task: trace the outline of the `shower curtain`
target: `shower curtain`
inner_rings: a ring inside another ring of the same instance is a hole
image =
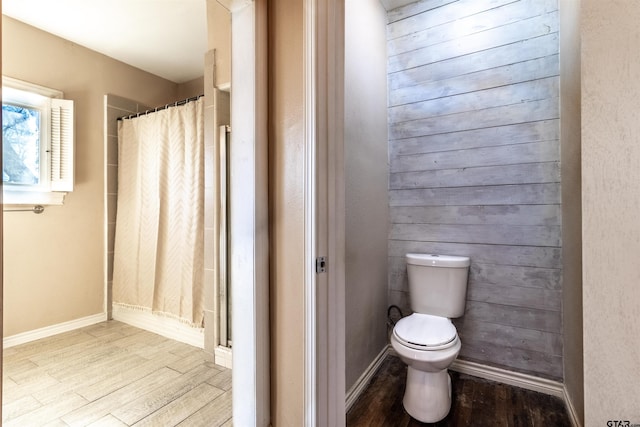
[[[203,318],[204,188],[204,97],[197,100],[118,122],[118,194],[114,256],[113,285],[113,304],[171,317],[196,327],[201,327]]]

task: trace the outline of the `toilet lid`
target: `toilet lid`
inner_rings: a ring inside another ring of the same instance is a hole
[[[440,347],[452,342],[457,337],[457,332],[452,322],[447,318],[418,313],[414,313],[398,321],[394,328],[394,334],[402,341],[413,347],[428,349],[435,347]]]

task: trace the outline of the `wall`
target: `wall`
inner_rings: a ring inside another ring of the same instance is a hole
[[[557,1],[462,0],[433,8],[432,2],[422,1],[388,12],[390,177],[390,303],[399,305],[407,315],[409,311],[404,254],[411,252],[439,253],[468,256],[472,259],[465,316],[455,321],[462,341],[461,358],[555,379],[562,379],[561,201],[559,151],[559,78]]]
[[[208,39],[208,49],[215,49],[215,61],[216,65],[215,74],[215,86],[219,87],[226,88],[231,84],[231,14],[227,7],[226,7],[216,0],[207,0],[207,17]]]
[[[64,207],[48,207],[43,214],[13,213],[4,216],[4,289],[5,294],[4,315],[4,337],[104,312],[104,279],[106,268],[104,254],[105,200],[104,94],[110,93],[134,98],[147,105],[159,105],[176,99],[177,85],[11,19],[3,16],[3,71],[5,75],[63,91],[66,97],[76,101],[76,177],[75,190],[67,196]]]
[[[346,228],[345,232],[346,252],[346,276],[345,280],[346,296],[346,388],[350,388],[387,344],[386,316],[387,298],[387,265],[388,211],[387,189],[388,177],[387,159],[386,92],[386,12],[377,0],[358,0],[345,3],[345,136]]]
[[[569,399],[577,418],[582,421],[584,412],[583,403],[584,398],[583,383],[582,298],[582,250],[581,171],[580,58],[580,0],[561,0],[559,4],[560,18],[560,106],[562,201],[562,256],[563,264],[562,269],[563,299],[562,308],[563,320],[564,382]]]
[[[640,86],[637,81],[640,70],[640,58],[636,52],[640,41],[640,3],[631,1],[617,1],[583,0],[581,17],[582,51],[582,138],[583,285],[585,426],[607,425],[607,420],[628,420],[632,423],[640,423],[640,408],[636,391],[640,378],[640,322],[638,318],[638,302],[640,298],[640,266],[637,255],[640,251],[640,228],[637,221],[640,208],[640,168],[640,119]]]
[[[181,100],[200,95],[204,94],[204,77],[198,77],[198,78],[179,84],[178,85],[178,90],[176,98],[177,100]],[[204,72],[204,57],[203,59],[203,74]]]
[[[304,282],[304,144],[305,140],[304,131],[303,30],[303,1],[287,2],[268,2],[269,124],[269,191],[270,255],[271,397],[271,423],[275,426],[304,426]]]

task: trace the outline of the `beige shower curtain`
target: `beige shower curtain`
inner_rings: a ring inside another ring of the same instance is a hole
[[[135,118],[118,121],[118,194],[113,277],[113,304],[137,309],[175,318],[200,328],[203,317],[204,146],[203,107],[204,97],[200,99]]]

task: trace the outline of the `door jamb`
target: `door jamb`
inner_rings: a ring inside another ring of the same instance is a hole
[[[269,426],[270,418],[269,300],[268,189],[267,112],[267,15],[266,0],[233,0],[230,5],[232,36],[232,54],[231,126],[233,133],[230,154],[230,214],[229,222],[231,238],[229,272],[234,294],[232,301],[232,322],[234,330],[232,384],[233,394],[233,419],[235,425],[250,426]]]

